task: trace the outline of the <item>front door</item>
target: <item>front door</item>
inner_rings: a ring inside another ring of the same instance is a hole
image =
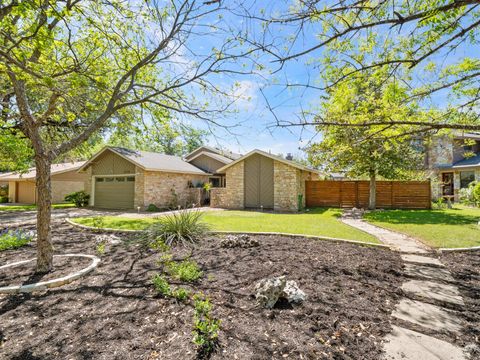
[[[450,173],[442,173],[442,195],[446,197],[450,197],[454,195],[454,176],[453,172],[448,172]]]

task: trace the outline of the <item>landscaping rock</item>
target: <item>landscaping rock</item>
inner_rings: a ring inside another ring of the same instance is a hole
[[[258,304],[264,307],[269,309],[273,308],[283,292],[287,281],[285,276],[282,276],[274,278],[264,279],[258,282],[255,287],[255,296]]]
[[[296,282],[291,280],[287,281],[285,276],[281,276],[273,278],[264,279],[257,283],[255,288],[256,298],[259,305],[269,309],[273,308],[280,298],[286,299],[290,304],[299,304],[306,300],[306,295],[298,286]]]
[[[101,244],[103,243],[113,245],[117,245],[121,243],[121,239],[117,236],[113,234],[101,234],[95,236],[95,243],[97,244]]]
[[[306,294],[300,289],[295,281],[291,280],[287,281],[282,293],[280,297],[286,298],[290,303],[299,304],[306,300]]]
[[[220,246],[224,248],[233,248],[237,247],[246,248],[256,247],[260,245],[258,241],[254,239],[253,238],[252,240],[248,234],[241,234],[239,235],[228,235],[220,242]]]

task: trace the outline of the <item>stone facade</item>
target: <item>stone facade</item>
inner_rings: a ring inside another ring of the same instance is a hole
[[[135,172],[135,184],[134,203],[134,207],[136,210],[139,206],[142,210],[145,206],[144,196],[145,192],[145,173],[143,169],[137,166],[136,165]]]
[[[275,160],[274,165],[274,211],[298,211],[298,195],[302,195],[302,206],[305,206],[305,181],[316,179],[315,174],[308,172]],[[244,209],[244,162],[242,161],[226,169],[226,188],[212,188],[210,195],[210,203],[211,207],[215,207],[231,209]]]
[[[244,162],[242,161],[227,169],[225,177],[226,179],[226,188],[212,188],[210,192],[210,206],[215,207],[231,209],[244,209]]]
[[[208,181],[208,176],[175,173],[157,172],[145,171],[143,174],[143,203],[139,203],[135,206],[140,206],[144,208],[151,204],[153,204],[160,208],[182,206],[190,206],[198,200],[198,192],[191,188],[189,184],[203,183]],[[139,189],[139,200],[141,196],[141,190]],[[139,183],[139,188],[142,187]]]

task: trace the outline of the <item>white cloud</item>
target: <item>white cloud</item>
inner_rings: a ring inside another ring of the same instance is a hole
[[[248,80],[243,80],[235,83],[232,96],[234,97],[237,108],[241,110],[252,110],[256,107],[258,98],[259,84],[256,82]]]

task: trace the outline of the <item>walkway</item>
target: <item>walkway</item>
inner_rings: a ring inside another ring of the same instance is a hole
[[[375,236],[384,243],[389,245],[395,250],[401,252],[401,256],[405,263],[405,274],[412,279],[402,284],[402,289],[405,296],[397,305],[392,315],[400,325],[393,325],[393,330],[385,339],[386,360],[463,360],[467,358],[462,349],[448,342],[418,331],[419,327],[425,329],[425,333],[431,334],[435,332],[453,338],[461,335],[462,323],[454,309],[461,309],[464,303],[451,275],[437,257],[424,245],[410,237],[366,223],[355,213],[349,213],[341,219],[344,223]]]

